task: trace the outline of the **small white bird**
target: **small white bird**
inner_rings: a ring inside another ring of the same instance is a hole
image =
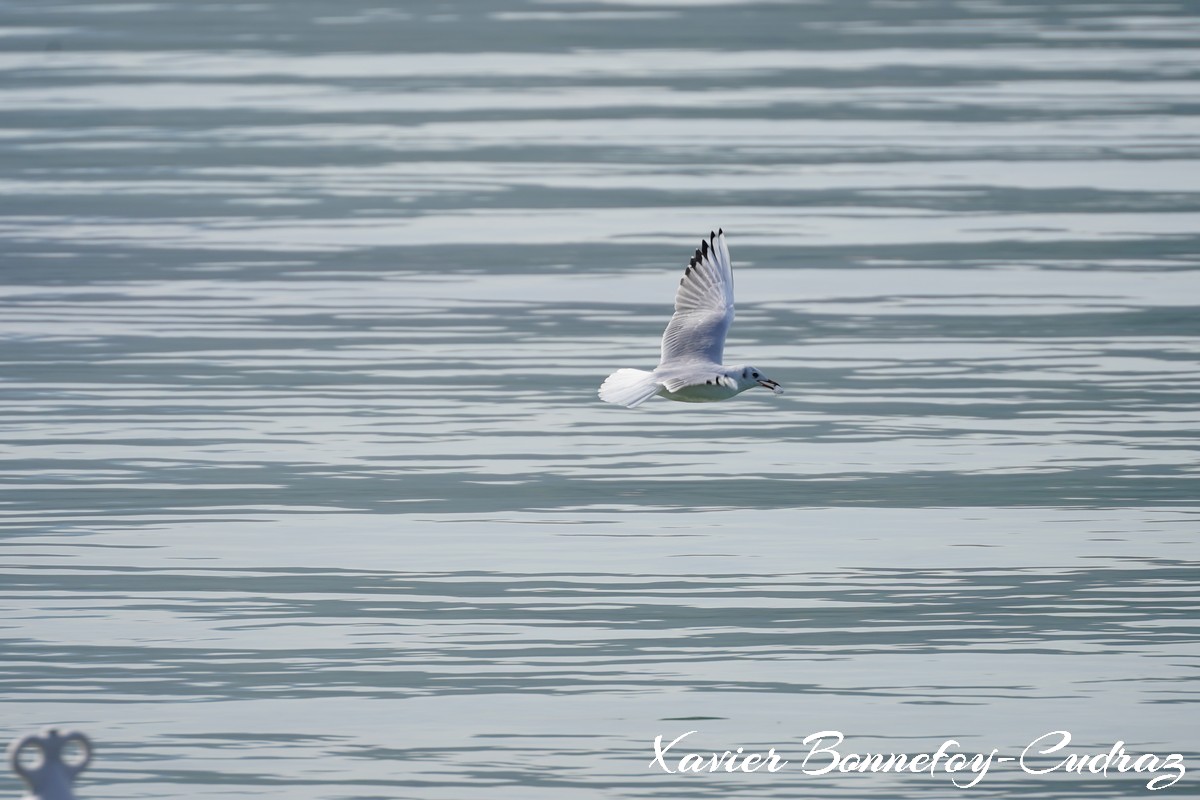
[[[676,294],[675,311],[663,335],[659,366],[652,372],[634,369],[621,369],[610,375],[599,389],[599,396],[603,401],[634,408],[655,395],[682,402],[716,402],[730,398],[748,389],[760,386],[782,395],[783,387],[751,365],[722,366],[724,340],[735,315],[732,266],[724,235],[721,229],[705,240],[689,262]]]

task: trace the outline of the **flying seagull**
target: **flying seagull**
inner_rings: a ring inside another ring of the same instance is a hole
[[[681,402],[716,402],[730,398],[748,389],[761,386],[779,394],[783,393],[782,386],[751,365],[722,366],[725,337],[735,316],[732,266],[724,235],[721,229],[702,242],[687,266],[676,294],[675,311],[663,335],[660,363],[652,372],[634,369],[620,369],[610,375],[599,389],[599,397],[604,401],[628,407],[636,407],[655,395]]]

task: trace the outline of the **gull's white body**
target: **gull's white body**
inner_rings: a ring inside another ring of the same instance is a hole
[[[682,402],[715,402],[727,399],[756,386],[764,386],[779,395],[783,391],[777,383],[750,365],[728,366],[722,365],[724,341],[734,317],[734,300],[732,266],[722,230],[702,242],[687,266],[676,295],[675,311],[663,335],[660,363],[652,372],[623,368],[609,376],[598,392],[603,401],[634,408],[655,395]]]

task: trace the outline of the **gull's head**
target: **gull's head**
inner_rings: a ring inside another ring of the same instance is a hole
[[[743,391],[758,386],[771,390],[776,395],[783,394],[784,390],[779,383],[770,378],[762,371],[752,365],[743,365],[736,369],[732,375],[738,382],[739,389]]]

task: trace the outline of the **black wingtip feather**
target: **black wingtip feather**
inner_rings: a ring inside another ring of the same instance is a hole
[[[705,255],[706,253],[707,255],[709,248],[709,244],[707,240],[703,240],[705,241],[702,241],[702,249]]]
[[[719,228],[718,230],[718,234],[716,235],[723,236],[723,228]]]

